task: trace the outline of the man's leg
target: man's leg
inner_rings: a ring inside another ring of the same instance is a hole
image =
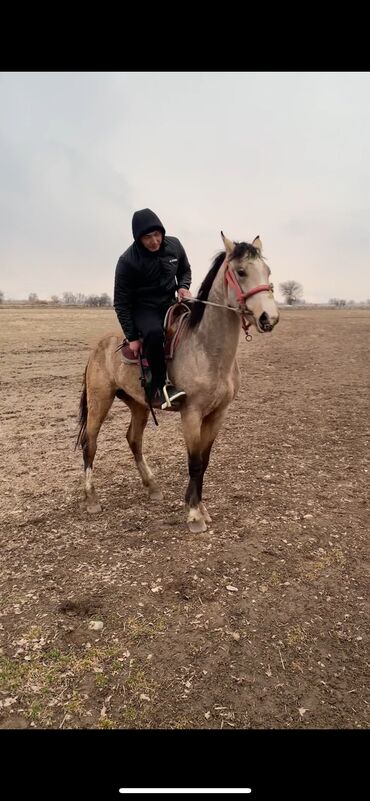
[[[143,352],[149,364],[152,376],[152,389],[153,395],[157,389],[162,390],[166,380],[166,367],[164,353],[164,343],[163,316],[160,310],[148,308],[143,308],[135,313],[135,324],[140,331],[143,339]]]
[[[152,398],[157,398],[159,407],[166,408],[168,399],[177,403],[185,397],[185,393],[181,391],[177,391],[170,385],[165,390],[165,395],[163,392],[166,382],[167,372],[164,351],[164,332],[163,325],[165,312],[155,309],[147,308],[149,309],[142,309],[135,313],[135,322],[137,327],[141,332],[143,339],[143,352],[148,362],[152,376]]]
[[[155,329],[153,329],[144,336],[143,347],[143,351],[148,361],[152,376],[152,395],[154,395],[157,390],[162,390],[166,380],[166,368],[163,343],[163,329],[159,331]]]

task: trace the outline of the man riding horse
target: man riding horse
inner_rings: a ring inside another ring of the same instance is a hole
[[[151,402],[153,407],[165,409],[172,405],[178,405],[185,397],[185,392],[168,383],[164,351],[164,318],[169,307],[176,302],[175,291],[180,301],[190,297],[191,269],[184,249],[178,238],[166,236],[165,229],[160,220],[154,212],[147,208],[135,212],[132,219],[133,243],[119,258],[115,272],[114,307],[119,321],[133,353],[138,356],[142,347],[143,354],[148,362],[152,376],[151,389]]]
[[[184,388],[178,405],[188,457],[189,481],[185,496],[188,509],[187,524],[192,533],[205,531],[211,518],[202,498],[204,478],[213,445],[239,388],[241,375],[237,359],[237,351],[241,329],[250,340],[249,328],[252,324],[260,334],[271,332],[279,320],[279,311],[274,299],[269,267],[262,254],[262,243],[258,235],[251,243],[231,241],[221,232],[224,249],[215,258],[191,306],[185,329],[178,341],[173,358],[168,361],[168,372],[172,383],[169,387],[171,397],[177,394],[174,386]],[[161,403],[164,395],[165,367],[163,363],[163,318],[165,309],[173,300],[176,287],[180,297],[189,296],[190,268],[184,250],[177,239],[165,236],[164,228],[154,213],[147,209],[136,213],[133,222],[135,242],[117,263],[115,307],[132,347],[138,352],[140,332],[144,338],[144,347],[153,367],[157,388],[162,386]],[[162,491],[143,453],[143,434],[148,421],[150,409],[141,384],[137,365],[121,357],[122,336],[112,334],[102,338],[91,353],[86,365],[80,399],[79,430],[76,444],[82,447],[84,463],[84,488],[87,510],[91,515],[101,510],[93,479],[93,467],[99,431],[116,397],[130,409],[131,417],[126,436],[144,487],[152,499],[162,499]],[[243,442],[248,433],[243,431]]]

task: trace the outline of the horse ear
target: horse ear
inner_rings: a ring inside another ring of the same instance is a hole
[[[221,230],[221,235],[226,251],[227,255],[229,255],[233,252],[235,248],[235,244],[224,235],[222,231]]]
[[[253,241],[252,244],[260,254],[262,251],[262,243],[258,235],[257,236]]]

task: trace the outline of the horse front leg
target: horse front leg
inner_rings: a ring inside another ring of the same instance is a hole
[[[203,532],[207,529],[205,516],[202,510],[201,497],[202,491],[203,469],[203,463],[201,449],[201,425],[202,421],[200,413],[193,409],[185,409],[181,413],[184,436],[187,449],[188,457],[189,482],[185,496],[185,501],[189,509],[187,520],[189,530],[193,533]]]
[[[225,415],[226,410],[220,408],[203,419],[201,429],[201,445],[202,473],[200,483],[200,509],[206,523],[210,523],[212,519],[202,501],[202,496],[204,476],[209,463],[210,455],[213,444],[222,425]]]

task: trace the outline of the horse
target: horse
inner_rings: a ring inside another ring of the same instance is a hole
[[[211,518],[202,500],[204,474],[208,466],[212,446],[220,430],[230,404],[236,397],[240,383],[240,372],[236,357],[241,325],[250,339],[249,328],[252,324],[260,334],[272,331],[280,318],[273,294],[273,286],[269,281],[270,269],[262,255],[262,243],[258,235],[251,244],[231,241],[221,232],[224,248],[215,258],[200,287],[197,297],[189,300],[190,311],[184,333],[178,344],[172,361],[167,363],[169,380],[176,386],[183,387],[187,397],[181,402],[179,409],[188,458],[189,483],[186,490],[187,524],[190,531],[196,533],[205,531]],[[109,335],[101,339],[89,357],[85,370],[79,410],[79,429],[76,445],[82,447],[84,466],[84,489],[87,511],[92,514],[101,511],[92,476],[98,433],[115,397],[121,398],[131,411],[131,419],[126,436],[144,486],[152,499],[163,499],[162,492],[144,456],[142,447],[143,433],[149,417],[149,407],[143,387],[140,383],[138,366],[124,363],[119,351],[123,336]]]

